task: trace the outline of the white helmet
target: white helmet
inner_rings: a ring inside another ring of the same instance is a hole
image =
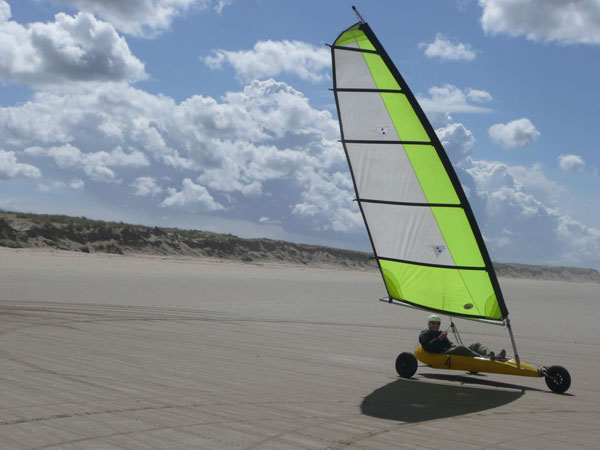
[[[433,314],[428,317],[428,324],[432,322],[441,322],[440,316]]]

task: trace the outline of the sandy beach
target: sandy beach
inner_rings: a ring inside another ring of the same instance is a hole
[[[522,359],[535,365],[564,365],[574,380],[566,395],[551,394],[543,379],[442,371],[420,366],[413,380],[399,379],[393,367],[398,352],[412,350],[428,314],[377,301],[385,292],[379,272],[276,264],[246,264],[230,261],[80,253],[42,250],[0,248],[0,449],[466,449],[532,449],[598,448],[600,437],[600,345],[598,341],[600,317],[600,284],[500,278]],[[458,320],[464,341],[483,341],[494,349],[506,348],[512,354],[507,333],[498,326]]]

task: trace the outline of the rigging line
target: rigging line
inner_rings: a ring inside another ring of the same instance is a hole
[[[384,204],[391,205],[406,206],[429,207],[441,207],[458,208],[462,208],[461,204],[432,203],[407,202],[389,201],[383,200],[369,199],[357,198],[356,201],[367,203]]]
[[[385,144],[408,145],[426,145],[431,146],[433,142],[421,141],[414,141],[392,140],[361,140],[343,139],[338,141],[340,142],[348,144]]]
[[[447,269],[456,270],[466,270],[483,271],[487,271],[487,267],[462,266],[452,265],[447,265],[428,263],[407,260],[403,260],[394,258],[378,256],[376,258],[385,261],[396,262],[413,265],[428,267]]]

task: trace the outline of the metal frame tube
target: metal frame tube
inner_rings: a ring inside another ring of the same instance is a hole
[[[508,330],[512,345],[515,359],[518,368],[520,368],[520,358],[517,351],[516,344],[513,333],[509,318],[508,317],[506,319],[505,318],[506,326]]]

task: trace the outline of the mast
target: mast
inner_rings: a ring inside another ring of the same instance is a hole
[[[355,13],[356,14],[358,18],[360,23],[365,23],[364,19],[362,17],[355,6],[353,4],[352,8]]]

